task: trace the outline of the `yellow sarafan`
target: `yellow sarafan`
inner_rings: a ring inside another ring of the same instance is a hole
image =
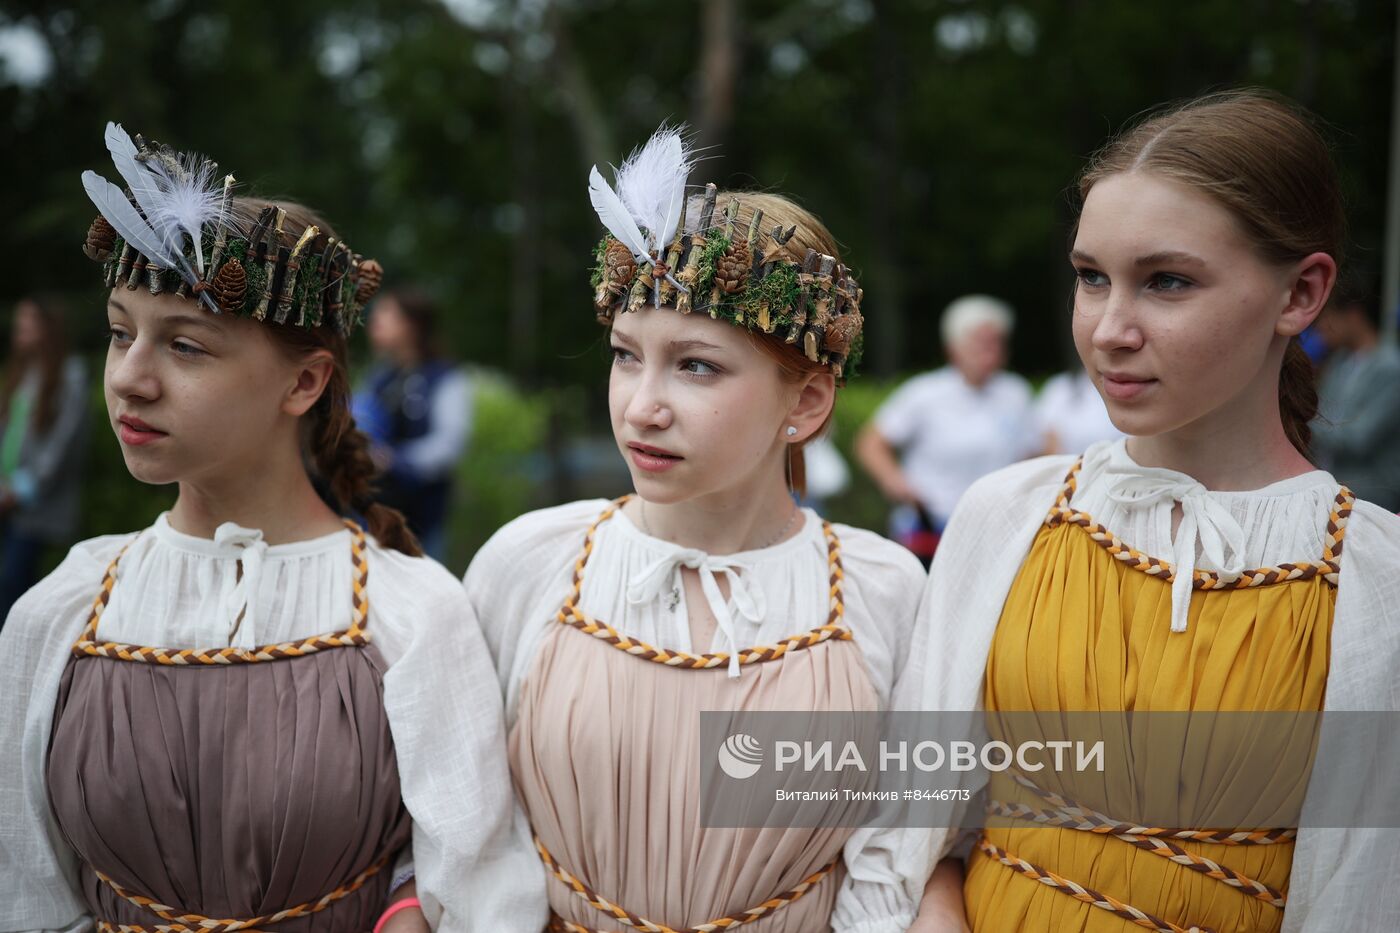
[[[1322,706],[1327,675],[1337,562],[1351,496],[1343,489],[1329,527],[1319,530],[1321,562],[1254,571],[1255,584],[1211,587],[1199,572],[1185,632],[1171,632],[1171,586],[1161,568],[1147,573],[1148,562],[1068,506],[1073,473],[1056,511],[1041,529],[1007,597],[989,655],[983,696],[990,727],[997,731],[997,711],[1069,712],[1188,711],[1318,711]],[[1131,734],[1129,761],[1110,755],[1103,777],[1036,774],[1040,791],[1018,781],[1014,772],[993,774],[987,799],[1048,814],[1081,805],[1094,818],[1133,822],[1137,811],[1164,803],[1203,822],[1135,836],[993,819],[972,854],[965,889],[967,919],[975,933],[1051,931],[1055,933],[1126,933],[1131,930],[1277,931],[1281,926],[1293,850],[1292,832],[1257,834],[1233,845],[1170,834],[1167,830],[1255,830],[1276,827],[1209,825],[1223,787],[1254,793],[1260,787],[1296,806],[1307,786],[1307,766],[1244,776],[1238,743],[1201,741],[1198,733],[1157,728],[1152,736]],[[1304,574],[1289,570],[1295,566],[1321,568]],[[1144,727],[1139,717],[1124,732]]]

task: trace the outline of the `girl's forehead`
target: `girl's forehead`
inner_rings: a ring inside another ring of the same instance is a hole
[[[108,310],[123,315],[139,326],[155,328],[191,328],[204,334],[243,340],[255,339],[265,325],[234,314],[213,314],[194,300],[169,293],[153,295],[146,289],[129,290],[119,287],[110,292],[107,306]]]
[[[746,344],[745,333],[738,327],[726,321],[714,319],[704,312],[681,313],[670,307],[655,308],[649,305],[636,311],[616,313],[612,322],[613,331],[630,339],[671,341],[700,340],[720,347],[736,347]]]
[[[1094,185],[1086,198],[1076,234],[1075,247],[1095,253],[1156,251],[1248,246],[1239,223],[1231,212],[1211,195],[1192,186],[1147,172],[1130,172],[1106,177]]]

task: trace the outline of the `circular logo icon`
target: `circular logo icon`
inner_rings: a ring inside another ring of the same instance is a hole
[[[721,769],[729,776],[736,779],[745,779],[753,776],[761,767],[763,760],[763,751],[759,742],[751,735],[741,733],[730,736],[718,749],[718,758]]]

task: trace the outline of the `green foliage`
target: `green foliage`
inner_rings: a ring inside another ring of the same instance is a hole
[[[706,240],[696,266],[696,281],[694,287],[693,306],[700,307],[708,303],[708,294],[712,287],[719,259],[728,249],[731,244],[731,238],[716,234]],[[710,313],[715,316],[718,312],[719,308],[709,308]]]
[[[541,447],[549,417],[547,398],[523,393],[498,374],[483,371],[473,373],[474,409],[472,434],[467,455],[458,468],[453,512],[450,519],[448,566],[461,573],[475,552],[495,530],[536,504],[537,483],[528,470]]]
[[[609,237],[604,237],[595,245],[593,253],[594,257],[594,264],[590,273],[590,289],[595,294],[603,282],[606,272],[605,260]]]
[[[1086,155],[1145,108],[1224,85],[1256,84],[1284,91],[1317,110],[1330,125],[1351,200],[1355,256],[1378,255],[1383,219],[1396,10],[1387,0],[1137,3],[1069,6],[1049,0],[873,3],[791,0],[734,3],[741,46],[731,108],[704,101],[704,3],[679,8],[669,27],[617,56],[617,23],[653,20],[655,6],[642,0],[561,0],[543,7],[492,0],[463,5],[424,0],[308,0],[277,12],[275,29],[232,0],[165,0],[133,16],[119,5],[93,8],[56,0],[18,5],[7,17],[35,28],[53,57],[49,80],[29,89],[0,80],[13,171],[0,174],[0,202],[12,208],[0,249],[23,260],[0,288],[0,301],[56,284],[94,295],[77,248],[93,211],[76,180],[84,167],[112,174],[100,141],[102,119],[119,119],[128,130],[212,155],[246,193],[293,196],[323,211],[361,252],[384,262],[387,284],[421,284],[445,301],[445,341],[467,359],[502,366],[531,385],[587,381],[584,350],[596,336],[582,285],[599,228],[583,190],[589,165],[615,163],[667,116],[703,123],[707,113],[733,113],[728,123],[702,126],[709,149],[693,181],[789,192],[828,224],[869,297],[867,369],[886,375],[935,363],[938,309],[968,291],[995,291],[1021,311],[1012,360],[1025,373],[1057,371],[1068,357],[1063,309],[1072,284],[1063,253],[1073,209],[1066,194]]]
[[[790,264],[781,264],[774,267],[771,273],[739,294],[733,305],[744,312],[746,321],[752,321],[765,306],[769,309],[775,329],[788,327],[792,321],[790,312],[794,309],[800,294],[799,275],[797,267]]]
[[[3,18],[35,29],[53,60],[48,79],[30,88],[0,77],[10,171],[0,173],[1,252],[13,258],[0,291],[0,314],[27,291],[65,290],[99,332],[102,276],[79,250],[93,211],[77,180],[83,168],[114,176],[101,141],[102,121],[216,158],[249,194],[289,195],[320,210],[359,251],[384,262],[386,286],[419,284],[443,302],[442,343],[463,359],[502,368],[522,386],[497,422],[483,414],[468,472],[502,431],[515,449],[497,459],[499,474],[470,477],[455,524],[464,550],[519,504],[540,501],[522,467],[544,434],[539,420],[553,412],[568,440],[607,432],[595,347],[599,332],[583,287],[600,230],[585,193],[588,167],[617,162],[668,116],[700,124],[709,149],[692,181],[789,193],[829,226],[866,294],[865,369],[882,380],[938,361],[937,314],[953,297],[972,291],[996,293],[1019,309],[1012,364],[1030,377],[1056,371],[1069,359],[1066,242],[1074,211],[1068,192],[1087,155],[1146,108],[1222,86],[1249,84],[1277,89],[1313,108],[1328,125],[1350,201],[1353,256],[1381,255],[1397,11],[1389,0],[1065,4],[1047,0],[875,3],[838,0],[735,0],[733,100],[709,101],[702,42],[709,3],[670,7],[668,25],[619,51],[619,24],[654,22],[657,8],[645,0],[558,0],[554,3],[316,0],[278,6],[274,22],[231,0],[160,0],[134,15],[125,5],[21,0]],[[143,527],[169,496],[131,481],[109,436],[95,431],[87,532]],[[861,400],[884,385],[862,378],[841,391],[837,438],[846,454]],[[862,491],[833,502],[834,515],[882,527]],[[264,284],[250,267],[250,291]]]

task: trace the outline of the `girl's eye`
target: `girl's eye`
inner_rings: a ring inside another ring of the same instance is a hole
[[[1149,279],[1149,288],[1160,291],[1176,291],[1189,287],[1192,283],[1181,277],[1167,273],[1156,273]]]
[[[187,343],[178,340],[171,343],[172,349],[179,355],[190,357],[194,357],[204,355],[206,351]]]
[[[1081,268],[1076,270],[1076,275],[1080,283],[1087,287],[1099,287],[1107,284],[1107,278],[1101,273],[1096,270],[1088,268]]]
[[[107,334],[111,343],[117,345],[124,345],[130,342],[131,339],[130,335],[120,328],[111,325],[107,330]]]
[[[612,346],[611,350],[613,357],[613,363],[618,364],[629,362],[635,359],[632,353],[619,346]]]
[[[718,368],[702,360],[696,359],[687,359],[682,362],[682,370],[689,374],[699,376],[709,376],[718,375],[719,371]]]

